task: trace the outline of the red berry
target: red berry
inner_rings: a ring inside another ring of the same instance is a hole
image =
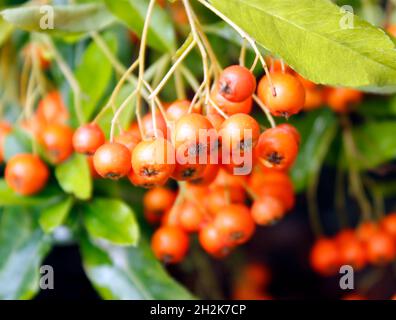
[[[164,226],[157,229],[153,236],[151,244],[155,255],[158,259],[165,263],[170,264],[178,263],[182,261],[186,255],[189,247],[189,239],[186,233],[181,230],[180,228],[168,226]]]
[[[73,139],[73,145],[76,152],[89,155],[93,155],[99,147],[105,143],[105,136],[101,128],[95,123],[84,125],[77,129],[74,134]]]
[[[19,154],[12,157],[8,162],[5,169],[5,179],[9,187],[21,195],[27,196],[35,194],[42,190],[45,186],[49,177],[49,170],[43,161],[35,155],[29,154]]]
[[[232,102],[241,102],[246,100],[254,94],[256,87],[256,80],[254,76],[251,71],[246,68],[242,66],[237,65],[233,65],[225,69],[222,73],[220,77],[218,82],[218,86],[217,90],[224,98]]]
[[[94,166],[99,175],[105,178],[114,179],[118,179],[128,174],[131,168],[131,156],[130,152],[124,145],[116,143],[107,143],[98,148],[94,155]]]

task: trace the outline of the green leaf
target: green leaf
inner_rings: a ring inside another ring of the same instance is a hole
[[[37,195],[33,196],[22,196],[17,194],[10,188],[8,186],[4,179],[0,179],[0,206],[39,206],[47,204],[50,202],[54,201],[60,197],[62,193],[59,189],[53,186],[49,186]]]
[[[337,86],[337,85],[357,87],[363,87],[368,90],[395,91],[396,85],[396,54],[395,45],[383,30],[375,27],[353,15],[354,29],[342,28],[342,20],[347,15],[339,7],[327,0],[265,0],[212,0],[213,5],[248,33],[267,49],[285,60],[289,65],[303,76],[317,83]]]
[[[299,119],[292,120],[292,124],[296,126],[300,133],[302,138],[302,142],[297,160],[291,172],[291,176],[295,187],[296,192],[301,192],[306,188],[309,180],[319,170],[323,160],[323,155],[330,147],[337,131],[337,122],[333,113],[325,108],[314,112],[311,112]]]
[[[117,299],[137,299],[141,300],[166,299],[182,300],[193,299],[195,297],[173,279],[169,275],[164,268],[156,259],[153,255],[149,245],[145,240],[140,241],[138,248],[110,248],[106,251],[96,246],[87,239],[83,239],[80,247],[83,259],[84,268],[88,277],[100,295],[105,299],[119,300]]]
[[[66,192],[75,195],[78,199],[85,200],[91,198],[92,194],[92,179],[88,163],[86,157],[78,154],[74,154],[70,159],[63,163],[57,166],[55,170],[55,175],[62,189]]]
[[[89,121],[95,111],[97,106],[110,82],[113,71],[112,65],[105,55],[95,42],[92,42],[87,48],[84,53],[80,63],[75,72],[76,77],[80,85],[83,96],[82,103],[83,113],[86,121]],[[113,53],[117,53],[117,40],[115,35],[111,33],[106,33],[102,38]]]
[[[44,209],[41,213],[39,220],[40,225],[43,230],[47,233],[51,233],[55,229],[64,223],[72,207],[74,201],[72,197],[67,197],[59,202]]]
[[[381,121],[379,122],[368,122],[360,126],[353,128],[353,134],[357,149],[357,150],[356,165],[361,170],[374,168],[391,160],[396,157],[396,142],[395,135],[396,121]]]
[[[104,239],[114,244],[121,245],[131,245],[136,246],[139,239],[139,230],[135,215],[131,208],[126,204],[120,200],[115,199],[97,198],[83,206],[83,216],[85,225],[91,237]]]
[[[30,299],[39,291],[39,281],[40,277],[39,270],[43,260],[50,248],[50,242],[48,237],[44,235],[42,231],[33,225],[31,216],[32,212],[26,212],[19,208],[12,208],[3,213],[0,228],[0,299]]]
[[[79,35],[93,31],[101,30],[113,23],[114,19],[103,4],[77,4],[75,5],[66,5],[52,6],[53,14],[48,12],[51,7],[37,6],[24,6],[17,8],[3,10],[1,14],[4,20],[18,28],[28,31],[43,32],[58,36],[64,36]],[[53,27],[48,23],[53,16]]]
[[[18,154],[25,153],[30,153],[32,149],[32,141],[30,136],[24,131],[20,129],[15,127],[12,132],[5,137],[4,144],[4,157],[6,161],[7,161],[14,156]]]
[[[157,50],[163,52],[173,52],[176,47],[176,37],[172,21],[168,13],[157,5],[154,8],[147,38],[148,45]],[[133,31],[140,35],[142,34],[145,19],[149,1],[145,0],[120,0],[116,1],[112,0],[105,0],[105,2],[110,11],[116,16]]]

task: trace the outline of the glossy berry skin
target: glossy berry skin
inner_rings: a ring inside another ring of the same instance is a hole
[[[164,185],[173,173],[175,169],[174,158],[174,149],[170,143],[170,142],[162,138],[158,138],[146,141],[141,141],[134,149],[132,155],[132,167],[134,174],[139,179],[134,179],[137,184],[143,187],[150,188]]]
[[[256,150],[256,155],[264,166],[268,168],[280,170],[287,170],[293,165],[297,157],[299,148],[294,134],[283,128],[276,127],[267,130],[260,135],[259,141]]]
[[[2,121],[0,123],[0,163],[3,162],[4,158],[4,144],[6,136],[12,131],[12,127],[11,126],[8,122]]]
[[[159,188],[154,188],[148,191],[144,194],[143,201],[144,211],[146,218],[148,218],[149,222],[154,223],[160,222],[161,219],[165,212],[171,209],[174,203],[176,197],[174,192],[166,188],[158,187]]]
[[[211,186],[209,190],[207,195],[205,196],[204,201],[205,205],[209,212],[215,215],[220,211],[231,203],[242,203],[246,200],[246,196],[244,191],[242,187],[234,188],[227,188],[219,186]]]
[[[326,101],[332,110],[338,113],[346,113],[350,111],[353,106],[361,102],[363,98],[363,93],[357,90],[348,88],[327,88],[325,93]]]
[[[297,145],[300,145],[301,141],[301,136],[297,129],[293,126],[287,123],[284,123],[279,125],[276,127],[284,130],[292,134],[295,139],[295,140],[297,143]]]
[[[52,91],[45,96],[39,103],[38,107],[35,113],[38,122],[42,124],[52,124],[56,123],[60,124],[64,124],[68,121],[69,117],[69,113],[67,108],[64,103],[61,95],[59,91]]]
[[[132,132],[128,131],[124,131],[126,132],[123,132],[119,135],[114,138],[114,141],[127,147],[130,152],[132,153],[135,146],[142,140]]]
[[[251,112],[253,105],[253,99],[251,95],[247,99],[240,102],[234,102],[230,101],[225,98],[216,90],[216,91],[212,92],[211,96],[214,103],[223,111],[228,115],[231,115],[239,113],[243,113],[248,114]]]
[[[215,180],[218,173],[221,167],[217,164],[208,164],[200,177],[196,179],[189,181],[189,183],[196,185],[206,186],[209,185]]]
[[[42,131],[40,139],[44,148],[46,155],[51,163],[55,164],[59,164],[63,162],[69,158],[73,152],[73,130],[69,127],[65,125],[59,124],[49,124]]]
[[[378,225],[373,222],[369,221],[365,222],[363,222],[357,229],[356,234],[358,239],[364,242],[366,242],[368,241],[377,233],[378,229]]]
[[[219,259],[226,258],[224,257],[228,256],[233,248],[230,244],[225,241],[224,237],[218,228],[212,223],[210,223],[203,227],[199,233],[199,240],[200,244],[205,251],[212,256]]]
[[[179,100],[174,102],[167,108],[166,113],[167,117],[169,121],[177,121],[182,117],[187,114],[190,107],[191,101],[187,100]],[[193,107],[192,112],[196,111]]]
[[[225,150],[230,152],[234,150],[243,153],[247,152],[251,152],[256,145],[258,141],[260,134],[260,127],[256,120],[252,117],[246,114],[241,113],[233,115],[224,121],[219,132],[219,139],[222,145]]]
[[[8,162],[5,169],[5,179],[9,187],[17,193],[24,196],[27,196],[35,194],[42,190],[45,186],[49,177],[49,170],[43,161],[35,155],[29,154],[18,154],[11,158]]]
[[[130,152],[127,147],[121,144],[115,143],[107,143],[98,148],[94,155],[94,166],[99,175],[105,178],[116,180],[127,175],[131,168],[131,156]]]
[[[101,146],[105,143],[105,136],[102,130],[98,125],[94,123],[89,123],[91,124],[84,125],[78,128],[75,132],[73,138],[73,146],[76,152],[88,155],[93,155],[97,150]]]
[[[396,255],[396,245],[392,236],[383,231],[379,229],[379,230],[372,235],[366,242],[367,257],[370,263],[377,265],[384,265],[391,262],[395,259]]]
[[[175,129],[175,137],[174,141],[176,152],[183,152],[184,148],[188,154],[194,156],[198,156],[203,153],[208,153],[211,147],[210,143],[210,139],[212,136],[213,141],[216,141],[216,133],[213,126],[210,122],[205,116],[198,114],[188,114],[183,116],[176,122]],[[207,139],[200,139],[200,134],[205,133],[205,132],[209,133]]]
[[[206,117],[210,122],[214,128],[215,130],[219,131],[225,119],[219,114],[215,112],[211,112],[213,113],[208,113]]]
[[[264,226],[271,225],[275,223],[281,219],[285,214],[285,208],[282,202],[277,198],[269,196],[263,196],[265,197],[260,197],[256,200],[254,202],[251,209],[251,213],[254,220],[256,224]]]
[[[187,254],[189,247],[189,239],[186,233],[179,228],[175,227],[167,226],[163,226],[157,229],[152,238],[151,245],[156,258],[167,264],[172,264],[181,262]]]
[[[271,88],[269,80],[267,76],[263,77],[258,86],[258,95],[274,116],[281,116],[288,117],[300,112],[304,106],[305,102],[305,89],[297,77],[287,73],[278,73],[280,72],[271,74],[271,78],[275,92]]]
[[[146,138],[151,138],[155,137],[155,133],[152,116],[151,113],[147,113],[142,119],[142,129],[144,134]],[[158,112],[157,111],[155,115],[157,130],[157,136],[166,138],[167,136],[167,126],[165,121],[162,115]]]
[[[220,94],[226,99],[232,102],[241,102],[246,100],[253,95],[256,89],[256,80],[253,74],[246,68],[242,66],[237,65],[233,65],[225,69],[220,76],[218,83],[217,89]]]
[[[343,240],[339,238],[337,239],[339,248],[340,256],[342,264],[350,265],[356,270],[360,270],[364,268],[367,262],[367,257],[366,253],[365,248],[362,242],[355,237],[350,237]]]
[[[396,213],[390,213],[382,219],[380,224],[383,230],[390,235],[396,240]]]
[[[239,245],[244,243],[248,241],[252,236],[255,230],[255,224],[250,214],[249,209],[245,206],[241,204],[233,204],[225,207],[218,212],[215,218],[214,223],[215,226],[225,238],[226,242],[232,245]]]
[[[185,164],[176,163],[175,168],[173,172],[171,177],[175,180],[178,181],[190,181],[198,179],[200,179],[203,175],[207,166],[206,164],[193,163],[189,163]]]
[[[204,209],[191,202],[187,201],[180,206],[179,221],[180,226],[187,232],[198,232],[205,224],[207,220],[207,216]]]
[[[326,238],[322,238],[317,240],[311,250],[310,258],[310,262],[313,269],[320,274],[324,276],[329,276],[337,273],[341,262],[338,247],[335,241]]]

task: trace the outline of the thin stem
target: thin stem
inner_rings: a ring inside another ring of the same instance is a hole
[[[148,99],[150,100],[154,97],[158,95],[169,79],[180,64],[196,45],[196,41],[193,41],[187,48],[183,54],[177,59],[168,72],[164,77],[160,83],[153,92],[149,95]]]
[[[176,68],[174,74],[175,83],[176,91],[177,96],[178,100],[184,100],[186,99],[186,95],[184,81],[180,70],[178,69],[180,68]]]
[[[145,65],[146,45],[148,32],[151,19],[154,7],[156,0],[150,0],[149,6],[146,14],[145,21],[142,33],[139,54],[139,75],[136,88],[137,92],[137,102],[136,113],[138,120],[139,127],[141,130],[141,114],[142,110],[141,91],[144,79]]]
[[[242,38],[247,40],[251,46],[258,57],[267,75],[270,86],[272,89],[274,97],[276,94],[276,92],[266,63],[264,58],[258,48],[255,41],[242,29],[232,21],[226,16],[214,7],[209,3],[204,0],[198,0],[199,2],[210,10],[218,16],[236,30]]]
[[[240,52],[239,63],[241,66],[245,66],[246,54],[246,39],[243,39],[242,42],[241,50]]]
[[[195,77],[193,73],[187,68],[183,65],[180,65],[180,70],[182,74],[187,81],[190,86],[195,92],[199,90],[200,85],[198,81]]]
[[[319,175],[318,173],[317,177],[314,177],[309,185],[307,189],[308,210],[310,221],[310,223],[316,237],[320,237],[323,233],[323,229],[320,220],[319,210],[318,208],[316,196],[317,196],[317,190],[319,182]]]
[[[228,119],[229,117],[213,100],[209,97],[209,101],[211,106],[220,114],[223,118]]]
[[[74,76],[72,71],[56,48],[52,41],[50,37],[45,37],[48,46],[52,52],[55,60],[68,82],[73,92],[74,98],[74,106],[78,121],[81,125],[85,122],[81,104],[81,90],[79,84],[77,80]]]
[[[253,97],[253,98],[255,101],[263,111],[265,114],[272,128],[274,128],[276,127],[276,123],[268,108],[267,108],[258,96],[254,94]]]
[[[335,202],[335,206],[336,212],[340,226],[341,229],[347,227],[348,225],[347,213],[346,209],[344,183],[344,173],[342,169],[342,161],[343,157],[341,155],[339,162],[337,170],[336,179]]]
[[[250,69],[251,73],[252,71],[253,73],[256,68],[260,58],[259,59],[259,55],[256,54],[254,61]]]
[[[356,165],[357,151],[350,125],[349,120],[345,115],[341,120],[343,124],[343,134],[344,150],[346,155],[349,168],[349,178],[351,186],[352,191],[360,207],[362,214],[363,220],[370,220],[372,211],[371,206],[365,194],[365,191],[361,179],[359,171]]]

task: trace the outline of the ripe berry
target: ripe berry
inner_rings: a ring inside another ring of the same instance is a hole
[[[69,113],[67,108],[64,103],[61,95],[59,91],[52,91],[45,96],[39,103],[36,113],[37,121],[43,124],[53,124],[55,123],[64,124],[68,121],[69,117]]]
[[[370,262],[375,265],[383,265],[391,262],[395,259],[396,253],[396,245],[393,238],[388,234],[382,230],[378,229],[366,242],[367,257]]]
[[[233,248],[233,246],[226,242],[223,236],[218,228],[212,223],[205,225],[200,231],[199,234],[199,240],[200,244],[205,251],[214,257],[220,259],[226,257],[230,253]]]
[[[6,136],[12,131],[12,127],[11,126],[8,122],[2,121],[0,123],[0,163],[3,162],[4,158],[4,144]]]
[[[171,190],[161,187],[157,187],[159,188],[154,188],[146,192],[143,198],[144,211],[146,218],[150,216],[150,221],[148,221],[152,223],[156,223],[160,221],[165,212],[171,209],[174,203],[175,199],[175,194]]]
[[[198,232],[202,228],[206,221],[206,214],[203,208],[198,206],[192,202],[186,201],[180,206],[179,219],[180,226],[187,232]]]
[[[133,174],[138,177],[133,180],[139,185],[143,187],[150,188],[156,186],[160,186],[165,184],[172,174],[175,168],[174,159],[174,149],[170,143],[170,142],[161,137],[153,140],[144,141],[140,142],[134,149],[132,155],[132,162]]]
[[[256,87],[256,80],[254,76],[251,71],[246,68],[242,66],[237,65],[233,65],[225,69],[222,73],[219,79],[217,89],[220,94],[226,99],[232,102],[240,102],[244,101],[253,95],[255,91]]]
[[[12,157],[8,162],[5,169],[5,179],[9,187],[15,191],[15,192],[25,196],[36,194],[44,188],[47,182],[49,175],[49,170],[43,161],[35,155],[29,154],[19,154]]]
[[[233,102],[228,100],[216,90],[211,94],[213,102],[220,108],[228,115],[231,115],[239,113],[243,113],[248,114],[251,112],[253,105],[253,99],[251,95],[247,99],[240,102]]]
[[[93,155],[99,147],[105,143],[105,136],[102,130],[98,125],[94,123],[89,123],[91,124],[84,125],[78,128],[75,132],[73,138],[73,145],[76,152],[89,155]]]
[[[212,113],[208,113],[206,117],[210,122],[214,128],[215,130],[219,131],[221,127],[221,126],[225,119],[219,114],[214,112],[210,112]]]
[[[284,123],[279,125],[278,124],[277,128],[280,128],[292,134],[295,139],[295,140],[297,143],[297,145],[300,145],[301,141],[301,136],[297,129],[293,126],[287,123]]]
[[[71,128],[65,125],[59,124],[50,124],[45,126],[41,134],[41,141],[47,156],[50,162],[54,164],[58,164],[68,159],[73,152],[73,132]]]
[[[181,262],[184,258],[187,253],[189,246],[189,239],[186,233],[181,230],[180,228],[168,226],[163,226],[156,230],[152,238],[151,244],[155,255],[158,259],[167,264],[172,264]]]
[[[283,128],[276,127],[267,130],[260,135],[259,141],[256,150],[256,156],[260,159],[262,164],[268,168],[283,170],[289,169],[294,163],[298,154],[298,145],[294,134],[290,131],[286,130]]]
[[[166,113],[167,117],[169,121],[177,121],[183,116],[187,114],[190,107],[191,102],[188,100],[179,100],[174,102],[167,108]]]
[[[349,111],[355,105],[359,104],[363,98],[363,93],[357,90],[348,88],[326,88],[325,96],[327,103],[333,111],[340,113],[344,113]]]
[[[208,164],[200,177],[196,179],[195,179],[188,182],[192,184],[205,186],[209,185],[215,180],[220,168],[220,166],[216,164]]]
[[[115,180],[127,175],[131,168],[131,156],[130,152],[124,145],[116,143],[107,143],[98,148],[94,155],[94,166],[99,175],[105,178],[113,179]]]
[[[242,203],[246,200],[244,191],[242,187],[234,188],[229,188],[218,186],[211,186],[209,192],[206,196],[204,202],[208,210],[215,216],[218,212],[231,203]]]
[[[361,270],[366,264],[367,258],[364,246],[362,242],[355,237],[343,240],[337,239],[339,248],[341,262],[346,265],[350,265],[356,270]]]
[[[124,131],[126,132],[123,132],[119,135],[114,138],[114,140],[115,142],[123,145],[128,148],[128,150],[132,153],[135,146],[142,140],[132,132],[128,131]]]
[[[392,24],[390,25],[386,28],[386,30],[387,32],[394,37],[396,37],[396,24]]]
[[[247,152],[251,152],[256,145],[260,134],[260,129],[259,125],[255,119],[249,115],[240,113],[233,115],[224,121],[219,132],[219,138],[221,142],[223,148],[227,151],[231,152],[232,150],[239,151],[242,153]]]
[[[258,93],[259,97],[269,109],[274,116],[283,116],[287,117],[299,113],[303,108],[305,101],[305,89],[297,77],[287,73],[278,73],[280,72],[271,74],[271,78],[273,87],[271,87],[268,76],[263,77],[258,86]]]
[[[155,137],[154,127],[152,115],[151,113],[147,113],[142,119],[142,129],[144,134],[146,138],[150,138]],[[165,121],[162,115],[158,112],[156,112],[155,116],[156,122],[157,134],[159,137],[163,137],[166,138],[167,136],[167,126]]]
[[[266,57],[265,60],[267,65],[268,65],[269,71],[272,75],[272,73],[283,72],[282,67],[282,61],[273,57]],[[283,63],[284,71],[286,73],[293,73],[293,71],[287,64]]]
[[[282,202],[277,198],[269,196],[265,196],[257,199],[253,204],[251,211],[253,219],[256,223],[263,226],[270,225],[278,221],[284,216],[285,212],[285,208]]]
[[[311,265],[314,270],[319,273],[325,276],[329,276],[335,274],[338,270],[340,263],[340,256],[339,252],[338,247],[334,241],[330,239],[322,238],[317,240],[311,250],[310,259]]]
[[[242,244],[246,242],[251,238],[253,234],[255,229],[255,225],[253,220],[247,207],[241,204],[233,204],[225,207],[218,212],[215,218],[214,223],[215,226],[225,238],[226,242],[232,245],[237,245]]]
[[[380,224],[383,230],[393,237],[395,240],[396,238],[396,213],[390,213],[382,219]]]
[[[176,165],[171,177],[176,180],[179,181],[189,181],[193,180],[200,179],[203,175],[207,166],[206,164],[193,163],[189,163],[185,164],[176,163]]]
[[[366,242],[368,241],[377,233],[378,229],[378,225],[373,222],[369,221],[361,224],[357,229],[356,234],[359,240]]]

